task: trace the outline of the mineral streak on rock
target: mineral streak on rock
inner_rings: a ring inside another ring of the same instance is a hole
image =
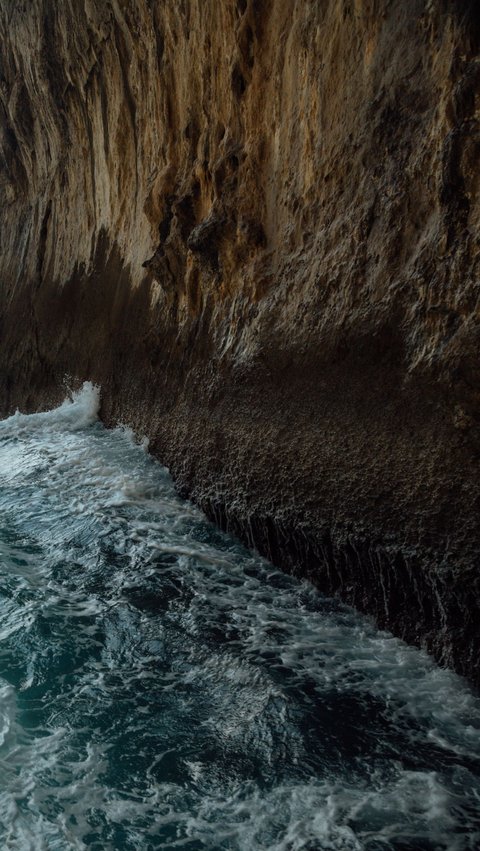
[[[180,488],[216,518],[285,568],[311,576],[321,589],[338,593],[411,642],[422,643],[440,659],[480,682],[479,468],[480,446],[479,286],[480,18],[477,4],[448,0],[108,0],[3,0],[0,6],[0,334],[0,404],[3,412],[47,406],[64,394],[63,376],[102,384],[104,421],[121,421],[150,436],[152,449],[168,464]]]

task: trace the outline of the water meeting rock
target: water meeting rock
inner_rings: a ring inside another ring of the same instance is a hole
[[[323,590],[339,594],[409,641],[423,644],[439,658],[479,682],[479,463],[480,453],[479,190],[480,17],[474,3],[418,0],[274,0],[81,0],[70,2],[4,0],[0,10],[0,337],[0,406],[4,413],[47,407],[64,396],[64,381],[92,380],[102,386],[102,416],[107,423],[122,421],[149,436],[152,448],[169,467],[179,487],[218,520],[285,568],[311,576]]]

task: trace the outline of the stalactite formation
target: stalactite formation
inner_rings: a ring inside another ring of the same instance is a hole
[[[216,518],[287,569],[308,575],[321,587],[376,615],[378,621],[479,682],[480,531],[479,198],[480,20],[474,3],[385,0],[237,0],[4,0],[0,10],[0,406],[3,412],[47,406],[64,395],[64,381],[100,383],[105,422],[126,422],[150,438],[151,449],[169,466],[179,487]]]

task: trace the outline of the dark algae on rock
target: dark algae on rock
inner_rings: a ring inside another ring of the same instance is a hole
[[[427,654],[376,628],[370,619],[280,570],[208,521],[203,512],[177,494],[169,475],[128,428],[105,429],[97,418],[100,391],[87,382],[55,409],[29,415],[17,413],[0,423],[0,847],[14,851],[79,851],[343,851],[477,851],[480,845],[480,696],[452,671],[439,668]]]
[[[220,523],[289,571],[310,576],[323,591],[338,594],[408,641],[426,646],[441,661],[479,683],[479,460],[480,456],[479,185],[480,24],[477,3],[422,0],[275,0],[272,4],[255,0],[80,0],[74,3],[4,1],[0,9],[0,335],[0,404],[4,413],[48,407],[64,396],[64,378],[101,384],[103,421],[124,423],[149,436],[153,450],[170,468],[178,487]]]

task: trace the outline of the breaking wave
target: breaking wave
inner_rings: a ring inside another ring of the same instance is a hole
[[[0,423],[0,847],[8,849],[96,849],[213,849],[287,851],[463,851],[480,847],[480,705],[477,696],[454,674],[438,668],[427,655],[374,628],[371,621],[280,572],[210,524],[198,509],[178,497],[168,474],[125,427],[108,432],[98,421],[99,390],[87,383],[58,408],[43,414],[16,414]]]

